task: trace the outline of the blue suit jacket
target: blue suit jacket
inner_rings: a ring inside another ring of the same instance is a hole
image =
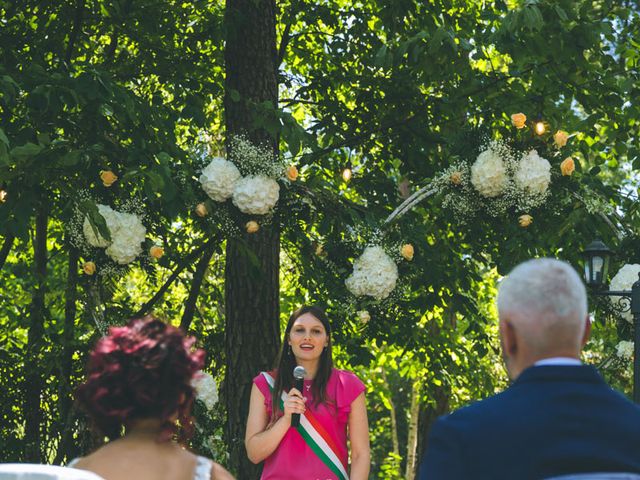
[[[418,478],[422,480],[486,479],[495,480],[505,479],[514,480],[540,479],[557,475],[581,472],[640,472],[640,408],[609,387],[592,366],[539,366],[526,369],[508,389],[499,394],[461,409],[436,421],[431,431]]]

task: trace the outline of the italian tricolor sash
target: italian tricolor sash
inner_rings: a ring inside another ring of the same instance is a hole
[[[346,467],[340,459],[339,452],[334,440],[311,412],[308,408],[304,414],[300,416],[300,423],[297,430],[311,449],[326,466],[342,480],[349,480]],[[273,377],[267,372],[261,372],[268,384],[271,392],[273,392],[275,383]],[[282,392],[280,400],[280,408],[284,410],[283,403],[287,396],[286,392]]]

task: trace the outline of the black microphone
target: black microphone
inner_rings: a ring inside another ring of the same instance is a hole
[[[304,378],[306,374],[305,368],[301,366],[296,366],[293,371],[294,383],[294,387],[302,393],[304,385]],[[294,413],[291,419],[291,426],[295,428],[299,427],[300,421],[300,414]]]

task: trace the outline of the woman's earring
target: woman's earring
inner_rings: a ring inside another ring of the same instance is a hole
[[[290,356],[292,355],[292,349],[290,344],[289,343],[287,350],[287,355]]]

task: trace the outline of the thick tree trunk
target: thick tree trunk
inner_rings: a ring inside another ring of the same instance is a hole
[[[29,326],[25,364],[25,385],[23,390],[25,395],[24,407],[25,423],[25,447],[24,460],[28,462],[42,463],[41,452],[41,425],[42,421],[41,398],[43,383],[41,351],[43,343],[45,311],[45,295],[47,264],[47,237],[48,215],[46,203],[42,202],[36,215],[35,224],[35,235],[33,240],[34,256],[34,289],[29,314]]]
[[[260,469],[248,460],[244,446],[244,436],[252,379],[258,372],[271,366],[278,351],[279,342],[279,230],[275,223],[241,239],[228,239],[226,250],[225,289],[225,348],[227,363],[224,393],[228,413],[227,438],[230,455],[230,468],[243,480],[258,479]],[[270,145],[277,155],[277,141],[264,130],[254,128],[259,115],[254,106],[268,102],[275,108],[277,104],[277,71],[275,17],[276,9],[274,0],[227,0],[225,18],[227,32],[225,56],[226,68],[225,101],[225,113],[227,140],[234,134],[245,133],[252,142]],[[256,265],[254,255],[259,260]]]

